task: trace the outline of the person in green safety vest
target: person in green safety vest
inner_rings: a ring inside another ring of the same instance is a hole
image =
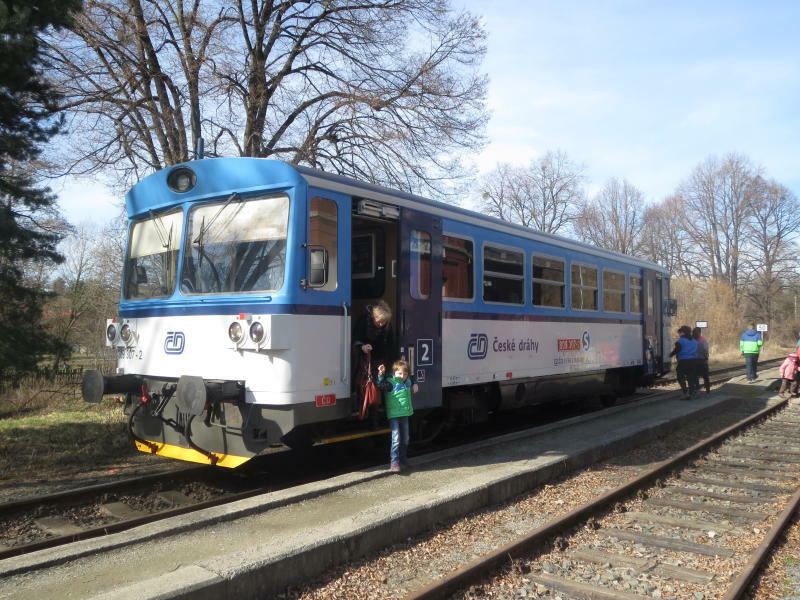
[[[750,323],[748,329],[744,332],[740,338],[740,353],[745,357],[746,375],[747,381],[750,382],[757,380],[757,373],[758,359],[763,342],[762,334],[756,330],[754,323]]]

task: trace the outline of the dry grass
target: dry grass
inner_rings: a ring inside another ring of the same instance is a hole
[[[80,400],[80,389],[73,384],[58,384],[50,382],[42,382],[36,385],[23,385],[15,389],[11,387],[0,395],[0,419],[11,416],[19,416],[27,414],[61,409],[76,401]]]
[[[81,400],[78,386],[53,386],[43,385],[39,387],[21,387],[15,390],[9,390],[0,397],[0,404],[4,409],[0,422],[0,481],[24,479],[28,477],[40,478],[99,468],[137,454],[128,437],[126,419],[119,405],[110,403],[88,404]]]

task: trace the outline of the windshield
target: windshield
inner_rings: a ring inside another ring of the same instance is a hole
[[[125,274],[124,299],[138,299],[170,296],[174,290],[177,268],[177,262],[183,213],[179,210],[164,214],[154,215],[149,219],[134,223],[131,230]]]
[[[190,212],[181,283],[181,293],[219,293],[265,291],[274,291],[282,286],[284,277],[289,198],[285,195],[243,200],[236,195],[222,203],[216,203],[197,207]]]

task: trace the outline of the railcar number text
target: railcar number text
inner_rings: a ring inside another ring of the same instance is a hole
[[[143,351],[139,349],[131,348],[118,348],[118,359],[132,359],[143,360]]]

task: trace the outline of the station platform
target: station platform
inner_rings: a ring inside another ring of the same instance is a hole
[[[570,471],[613,456],[664,435],[684,424],[716,414],[723,405],[741,405],[743,412],[755,412],[777,401],[773,378],[746,384],[743,377],[732,380],[710,395],[700,394],[694,401],[681,401],[679,392],[664,393],[561,422],[412,459],[412,471],[396,475],[383,468],[360,471],[186,515],[103,537],[0,561],[0,599],[35,600],[75,598],[100,600],[225,599],[265,599],[284,590],[286,586],[309,580],[332,566],[369,554],[395,542],[423,532],[442,522],[513,498]]]

